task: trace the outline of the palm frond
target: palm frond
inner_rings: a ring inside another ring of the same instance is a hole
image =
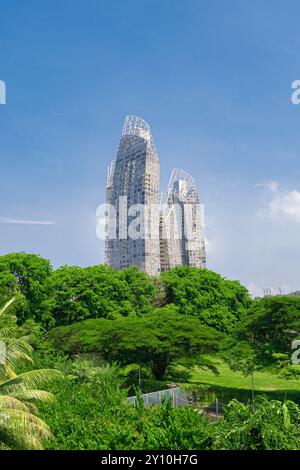
[[[14,397],[19,400],[27,402],[28,401],[34,400],[45,403],[50,403],[55,401],[55,398],[53,394],[49,392],[42,390],[24,390],[14,394]]]
[[[7,364],[5,366],[5,379],[11,379],[16,377],[17,375],[13,369]],[[1,368],[0,371],[0,382],[2,382],[1,377]]]
[[[24,411],[28,411],[28,410],[27,406],[18,399],[16,397],[12,397],[7,395],[1,395],[0,398],[0,413],[4,411],[2,410],[9,409],[18,409]]]
[[[63,374],[57,370],[47,369],[34,370],[17,375],[15,371],[20,363],[33,363],[32,356],[33,349],[30,343],[32,338],[30,330],[18,327],[15,316],[8,313],[8,309],[15,299],[14,297],[0,309],[0,340],[4,342],[6,348],[0,348],[0,450],[15,449],[29,450],[42,449],[42,441],[51,437],[50,429],[43,421],[36,416],[37,410],[35,402],[53,402],[54,396],[50,393],[41,389],[45,386],[51,384],[55,381],[63,378]]]
[[[22,391],[28,389],[38,389],[43,387],[63,378],[63,374],[57,370],[51,369],[39,369],[20,374],[15,377],[0,384],[0,394],[7,393],[11,394],[14,390],[17,391]]]
[[[41,439],[49,439],[51,435],[49,428],[44,422],[29,412],[13,409],[7,409],[0,412],[0,442],[8,448],[30,450],[42,449]]]
[[[2,316],[10,306],[15,300],[15,297],[14,297],[7,302],[6,303],[0,310],[0,316]]]

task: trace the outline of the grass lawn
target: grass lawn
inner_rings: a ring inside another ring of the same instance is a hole
[[[191,383],[203,383],[211,385],[235,389],[250,389],[250,378],[245,376],[240,372],[233,372],[225,363],[220,360],[215,359],[214,361],[219,370],[220,374],[216,375],[212,372],[200,369],[195,369],[192,373]],[[281,378],[267,372],[254,372],[254,388],[258,391],[289,391],[300,392],[300,379],[288,380]]]

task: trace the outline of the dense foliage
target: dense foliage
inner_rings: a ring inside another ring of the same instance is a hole
[[[276,296],[256,300],[241,320],[233,329],[230,336],[224,340],[225,355],[233,368],[248,370],[267,367],[275,369],[280,369],[287,374],[295,374],[300,372],[298,368],[291,365],[292,347],[292,341],[300,337],[300,297]]]
[[[212,431],[211,426],[189,407],[183,407],[173,408],[170,402],[149,408],[144,408],[143,404],[139,402],[136,407],[126,402],[126,391],[120,387],[120,382],[118,371],[115,367],[98,368],[91,380],[82,380],[72,371],[61,384],[54,389],[58,400],[55,406],[43,405],[42,416],[50,425],[56,438],[47,444],[47,448],[54,449],[107,449],[111,450],[130,449],[206,449],[212,446]]]
[[[175,408],[168,402],[145,409],[140,398],[134,407],[125,400],[129,391],[140,394],[134,387],[140,382],[141,372],[151,391],[166,387],[170,380],[187,383],[194,365],[216,371],[217,362],[208,358],[209,354],[225,358],[231,368],[252,376],[256,369],[284,370],[290,375],[299,372],[299,366],[291,365],[291,342],[300,335],[300,300],[298,296],[273,297],[252,301],[246,289],[236,281],[228,281],[210,270],[178,267],[153,279],[132,267],[119,272],[106,266],[52,268],[50,262],[36,255],[16,253],[0,257],[0,294],[1,304],[15,296],[14,304],[8,303],[0,313],[0,340],[4,341],[7,349],[4,363],[0,361],[0,448],[26,449],[46,447],[50,449],[166,449],[174,450],[203,449],[300,449],[299,421],[300,411],[296,403],[259,399],[247,404],[231,401],[221,420],[211,423],[200,404]],[[32,370],[32,344],[38,351],[34,357],[39,370]],[[50,384],[62,374],[52,369],[58,369],[65,375],[61,382]],[[45,385],[51,386],[51,393],[40,389]],[[12,312],[7,315],[8,306]]]
[[[151,303],[155,290],[151,280],[143,273],[137,272],[135,268],[130,268],[121,272],[112,269],[106,266],[94,266],[85,268],[75,267],[63,267],[53,272],[49,278],[47,284],[49,295],[49,308],[55,325],[69,324],[89,318],[97,318],[101,317],[115,319],[121,316],[141,315],[151,310]]]
[[[42,409],[42,415],[52,428],[55,438],[47,443],[48,449],[91,449],[126,450],[144,449],[151,450],[213,450],[232,449],[243,450],[250,449],[257,450],[300,449],[300,435],[299,426],[300,408],[292,402],[282,402],[260,398],[253,403],[243,404],[233,400],[226,409],[224,417],[219,421],[209,422],[199,405],[174,407],[167,401],[163,404],[145,408],[139,400],[135,407],[126,401],[126,390],[121,387],[120,372],[115,366],[102,368],[96,367],[85,376],[75,363],[66,364],[61,358],[50,364],[56,367],[62,366],[66,377],[63,383],[56,386],[54,390],[58,399],[54,406],[44,405]]]
[[[32,357],[32,348],[30,344],[30,332],[16,325],[16,318],[8,312],[10,306],[14,299],[5,304],[0,310],[0,434],[0,450],[21,449],[41,449],[43,441],[51,437],[50,430],[46,423],[37,417],[37,408],[36,404],[40,402],[53,403],[54,396],[50,393],[39,388],[50,384],[56,379],[61,377],[61,372],[50,369],[31,370],[33,364]],[[18,368],[25,363],[30,363],[30,370],[23,373],[17,373]]]
[[[243,404],[235,400],[232,401],[225,412],[224,418],[218,427],[217,436],[217,446],[223,449],[250,450],[295,450],[300,448],[300,408],[294,403],[290,401],[282,402],[274,400],[268,401],[266,398],[262,397],[250,404]]]
[[[173,303],[179,308],[179,312],[184,314],[198,317],[202,323],[215,328],[220,331],[227,333],[251,304],[251,300],[248,293],[247,289],[238,282],[225,279],[218,274],[208,270],[194,268],[190,268],[186,266],[182,266],[173,269],[162,275],[165,286],[166,299],[168,303]]]
[[[217,351],[222,336],[215,330],[199,323],[198,319],[191,318],[187,319],[182,315],[178,314],[174,308],[164,307],[141,317],[122,318],[112,321],[104,319],[88,320],[68,326],[55,328],[50,331],[47,337],[57,349],[70,355],[85,352],[98,352],[106,361],[116,361],[124,365],[135,363],[141,364],[150,368],[155,378],[159,380],[164,378],[167,368],[174,363],[203,364],[210,366],[209,362],[204,360],[203,356]]]
[[[22,253],[15,253],[0,257],[0,292],[1,298],[7,299],[14,295],[18,297],[16,312],[20,323],[30,318],[40,323],[48,329],[55,326],[69,324],[91,318],[103,318],[114,319],[124,316],[140,316],[150,312],[155,308],[167,305],[175,305],[181,314],[197,317],[203,325],[210,326],[226,334],[239,319],[241,315],[249,306],[251,301],[246,289],[236,281],[230,281],[211,271],[185,267],[178,267],[156,278],[152,278],[132,267],[119,272],[107,266],[77,267],[62,267],[53,271],[49,261],[38,256]]]
[[[14,296],[18,299],[13,308],[18,318],[19,322],[22,322],[29,318],[32,318],[38,321],[42,320],[45,313],[45,303],[49,297],[46,285],[48,279],[52,271],[52,268],[49,261],[38,256],[24,253],[13,253],[4,256],[0,256],[0,298],[2,302],[6,301]]]

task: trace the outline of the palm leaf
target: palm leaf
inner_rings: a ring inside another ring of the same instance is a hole
[[[20,374],[15,377],[0,384],[0,394],[6,393],[10,393],[14,391],[22,391],[28,389],[38,389],[46,385],[52,384],[54,382],[63,378],[63,374],[57,370],[49,369],[40,369],[27,372]]]
[[[15,300],[15,297],[14,297],[7,302],[6,303],[0,310],[0,316],[2,316],[10,306]]]
[[[21,401],[15,397],[13,397],[6,395],[1,395],[0,398],[0,413],[4,411],[2,410],[9,409],[18,409],[24,411],[28,411],[27,406]]]
[[[45,403],[50,403],[55,401],[55,398],[53,394],[49,392],[42,390],[25,390],[18,393],[14,394],[14,398],[15,398],[22,401],[27,401],[34,400],[39,401]]]
[[[34,449],[42,449],[42,445],[40,439],[49,439],[51,435],[49,428],[44,422],[29,412],[13,409],[7,409],[0,413],[0,442],[8,448],[29,450]]]
[[[51,402],[55,399],[52,394],[40,388],[62,378],[63,374],[56,370],[48,369],[35,370],[16,375],[15,369],[19,363],[33,363],[31,356],[33,350],[30,344],[31,336],[17,326],[15,316],[7,314],[7,310],[15,299],[13,298],[0,309],[0,340],[4,340],[5,350],[0,351],[0,372],[0,450],[15,449],[42,449],[42,440],[51,438],[51,434],[48,426],[34,414],[37,410],[36,406],[32,401]]]

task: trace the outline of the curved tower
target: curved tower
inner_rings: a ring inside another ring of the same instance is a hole
[[[107,223],[111,227],[113,223],[112,216],[115,221],[115,237],[106,237],[105,246],[106,263],[118,269],[122,269],[135,264],[141,270],[151,275],[158,275],[160,271],[159,236],[159,189],[160,167],[159,160],[153,139],[150,127],[143,119],[135,116],[127,116],[125,120],[116,159],[109,167],[107,183],[107,203],[115,210],[109,210]]]
[[[173,169],[168,187],[167,192],[162,195],[161,201],[160,232],[161,268],[163,272],[179,265],[187,265],[193,267],[206,268],[206,259],[204,233],[204,221],[203,206],[200,202],[198,191],[194,178],[183,170],[177,169]]]

